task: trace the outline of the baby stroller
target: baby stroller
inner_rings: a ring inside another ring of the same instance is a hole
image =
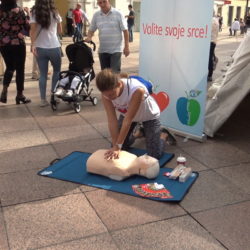
[[[76,113],[79,113],[81,109],[80,102],[85,101],[90,101],[93,105],[97,105],[97,98],[91,96],[93,89],[89,89],[90,82],[95,78],[95,74],[93,68],[93,64],[94,62],[93,57],[92,50],[85,42],[81,41],[73,44],[68,45],[66,48],[66,54],[69,60],[69,70],[60,72],[59,79],[52,94],[51,101],[51,107],[53,111],[57,110],[58,101],[56,101],[56,97],[70,104],[73,103],[73,107]],[[94,43],[93,42],[89,43],[93,46],[93,51],[95,51],[96,47]],[[71,87],[74,83],[74,88]]]

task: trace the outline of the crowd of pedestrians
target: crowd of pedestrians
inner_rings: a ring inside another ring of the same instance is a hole
[[[210,49],[209,53],[208,72],[207,80],[210,82],[213,80],[212,76],[217,64],[219,59],[216,55],[215,51],[218,35],[222,30],[223,22],[223,17],[222,17],[219,12],[215,17],[215,12],[212,19],[211,32]],[[250,27],[250,14],[248,14],[245,19],[246,20],[245,22],[243,18],[238,19],[236,17],[229,28],[229,35],[237,37],[239,33],[242,35],[244,35]]]
[[[1,21],[4,25],[0,25],[0,74],[3,74],[3,88],[0,97],[0,102],[7,103],[8,92],[8,88],[13,76],[16,71],[16,87],[17,91],[16,100],[16,104],[32,102],[24,96],[24,82],[26,51],[25,37],[30,33],[31,43],[31,49],[33,56],[32,79],[38,80],[41,100],[40,105],[42,107],[48,106],[49,102],[46,94],[49,64],[51,64],[53,69],[52,75],[51,92],[55,92],[55,86],[59,79],[59,75],[61,68],[61,52],[62,54],[60,39],[62,35],[62,19],[52,0],[36,0],[34,5],[31,10],[18,7],[17,0],[1,0],[0,13]],[[135,13],[131,4],[128,5],[128,15],[124,15],[119,11],[111,6],[110,0],[96,0],[100,9],[94,13],[91,23],[86,13],[82,9],[80,3],[77,3],[75,9],[70,8],[66,14],[67,30],[67,35],[72,36],[78,41],[90,42],[95,32],[98,30],[99,38],[99,48],[98,52],[101,69],[110,68],[118,74],[121,70],[121,58],[123,53],[126,57],[130,54],[129,43],[133,41],[133,29],[135,21]],[[223,21],[222,15],[218,14],[212,18],[211,35],[207,80],[212,82],[212,75],[218,61],[215,52],[218,32],[222,31]],[[230,27],[230,35],[244,34],[250,26],[250,15],[247,15],[245,21],[241,18],[235,19]],[[90,25],[86,34],[86,28],[86,24]],[[5,65],[5,71],[3,68],[3,60]],[[84,41],[84,34],[86,37]]]
[[[46,94],[49,64],[51,64],[53,69],[52,75],[51,92],[54,92],[56,84],[59,79],[59,75],[61,68],[61,48],[60,39],[62,32],[62,28],[61,24],[62,20],[61,16],[56,8],[53,0],[36,0],[34,5],[31,9],[18,7],[17,0],[2,0],[0,3],[0,12],[1,22],[5,24],[0,26],[0,50],[1,54],[0,61],[0,65],[3,66],[2,59],[5,65],[5,70],[0,67],[0,71],[3,71],[3,87],[0,98],[0,102],[7,103],[8,88],[13,76],[16,71],[16,85],[17,91],[16,100],[16,104],[32,102],[23,95],[24,87],[24,82],[26,51],[25,36],[30,35],[31,43],[31,49],[33,56],[32,79],[36,79],[39,81],[40,99],[41,97],[40,107],[48,106],[49,102]],[[129,15],[125,17],[116,9],[112,7],[109,0],[97,0],[97,3],[100,8],[93,16],[91,23],[86,14],[81,8],[81,4],[77,3],[75,9],[70,8],[66,15],[67,27],[67,34],[70,36],[78,36],[76,41],[83,40],[84,35],[84,25],[86,22],[89,26],[85,42],[90,42],[95,31],[99,30],[99,57],[102,70],[109,67],[115,72],[121,72],[121,59],[122,53],[126,56],[130,54],[129,47],[129,42],[133,41],[134,12],[131,5],[128,6],[129,10]]]
[[[229,29],[229,35],[232,36],[236,36],[236,38],[238,34],[240,31],[240,35],[244,35],[250,27],[250,14],[248,14],[245,19],[245,22],[243,18],[235,18],[231,25]]]

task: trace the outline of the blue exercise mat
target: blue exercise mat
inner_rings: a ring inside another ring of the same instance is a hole
[[[176,180],[172,180],[165,176],[164,177],[164,173],[172,171],[172,169],[166,168],[161,168],[158,176],[156,179],[150,180],[141,176],[132,176],[122,181],[118,181],[112,180],[104,176],[88,173],[86,171],[86,162],[88,158],[91,154],[83,152],[72,152],[72,153],[60,160],[46,168],[38,172],[39,175],[62,180],[68,181],[104,189],[122,193],[154,200],[165,201],[178,201],[182,200],[184,196],[187,192],[198,176],[198,173],[193,173],[192,175],[186,182],[182,183]],[[141,186],[138,190],[134,185],[137,185],[150,183],[154,183],[156,182],[159,184],[163,184],[168,192],[167,198],[149,197],[145,197],[143,192],[141,192]],[[161,167],[164,165],[175,156],[172,154],[165,153],[159,161]],[[144,154],[147,152],[145,150],[137,149],[133,149],[129,151],[139,156]]]

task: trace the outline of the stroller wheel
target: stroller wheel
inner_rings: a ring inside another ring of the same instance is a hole
[[[51,98],[50,102],[52,110],[55,111],[57,110],[57,102],[54,95],[52,95]]]
[[[74,109],[76,113],[79,113],[81,109],[81,107],[79,103],[75,103],[74,105]]]
[[[98,102],[98,99],[95,97],[93,97],[92,100],[91,100],[93,105],[96,106]]]
[[[53,111],[56,111],[57,110],[57,106],[56,101],[55,103],[51,103],[51,107]]]

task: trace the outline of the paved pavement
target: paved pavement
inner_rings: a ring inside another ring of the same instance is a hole
[[[107,123],[101,102],[96,107],[84,101],[80,114],[76,114],[70,106],[64,103],[60,104],[57,112],[52,112],[51,107],[40,108],[37,82],[31,79],[31,54],[28,53],[26,72],[26,95],[32,99],[32,103],[27,105],[14,105],[15,89],[14,83],[10,88],[7,105],[0,104],[0,249],[78,249],[209,249],[221,249],[244,250],[250,249],[250,149],[249,95],[218,132],[217,136],[202,143],[184,139],[178,136],[178,146],[168,146],[166,151],[184,155],[187,159],[187,165],[199,172],[200,176],[182,202],[178,204],[157,202],[76,184],[38,176],[37,172],[47,166],[52,159],[65,156],[73,151],[92,151],[109,146]],[[216,51],[219,61],[214,77],[219,75],[242,38],[229,38],[225,32],[220,37]],[[138,66],[139,35],[136,33],[136,40],[131,46],[132,54],[127,58],[123,58],[123,70],[137,74]],[[166,166],[175,168],[175,158]],[[63,57],[63,69],[67,69],[67,59]],[[95,66],[97,72],[100,68],[95,54],[96,61]],[[69,42],[69,38],[64,38],[63,47]],[[144,147],[143,139],[136,146]],[[94,96],[101,97],[94,90]]]

